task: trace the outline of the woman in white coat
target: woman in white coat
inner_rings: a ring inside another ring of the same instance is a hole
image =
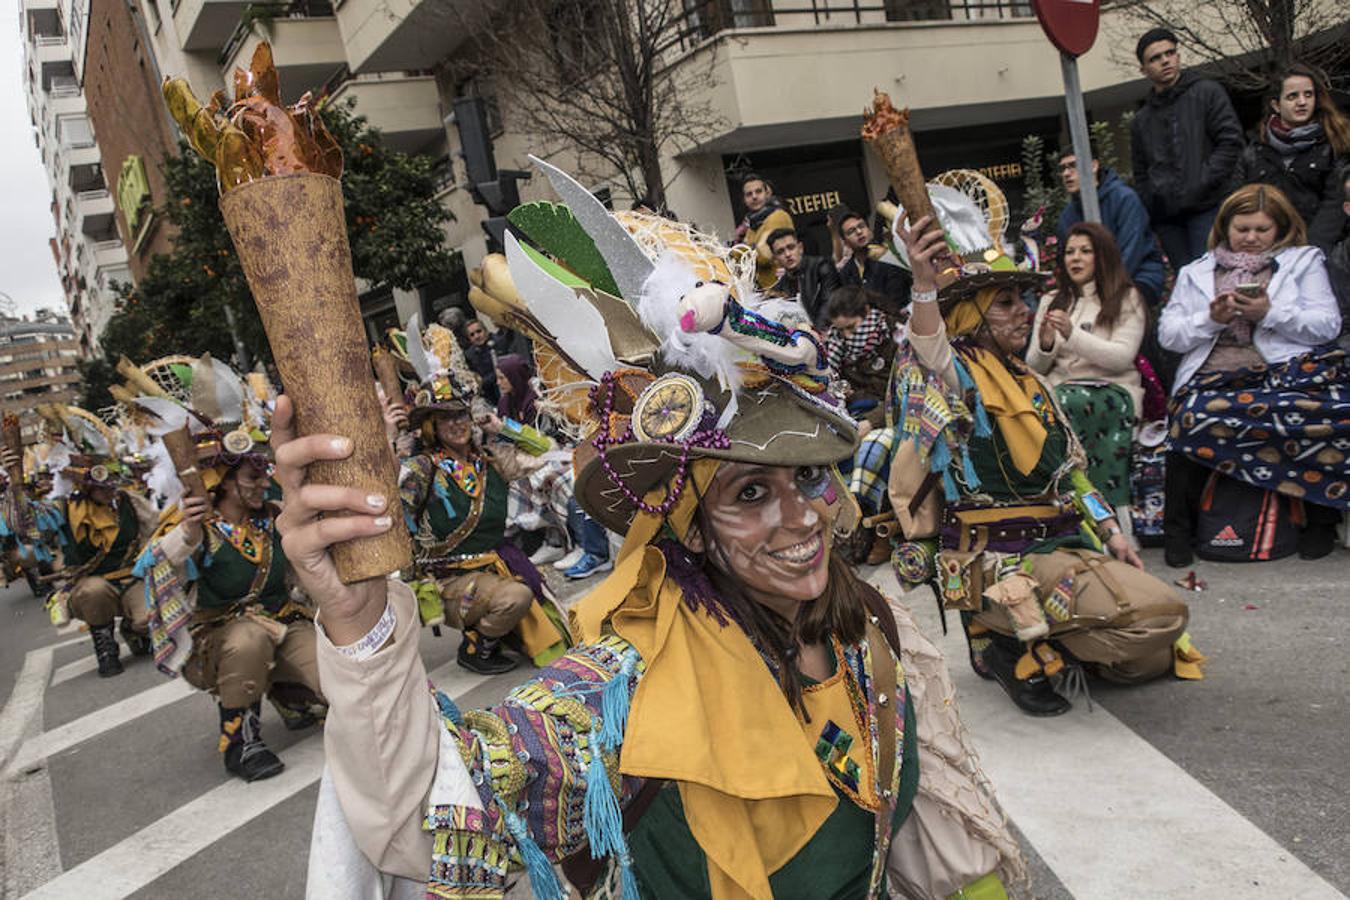
[[[1300,556],[1315,559],[1333,550],[1335,523],[1350,501],[1350,401],[1341,397],[1350,379],[1343,353],[1330,344],[1339,335],[1341,318],[1320,250],[1306,245],[1306,227],[1286,197],[1273,187],[1253,183],[1237,190],[1222,204],[1210,236],[1210,252],[1181,270],[1158,326],[1162,346],[1182,355],[1170,408],[1164,535],[1167,564],[1180,568],[1191,562],[1195,511],[1210,470],[1305,501],[1307,521],[1299,540]]]

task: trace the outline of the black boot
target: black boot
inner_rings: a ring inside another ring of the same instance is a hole
[[[248,708],[231,708],[219,707],[221,720],[221,748],[227,770],[248,782],[269,778],[280,773],[284,768],[284,763],[262,742],[260,722],[260,704],[256,702]]]
[[[1017,707],[1029,715],[1041,717],[1057,716],[1066,712],[1071,708],[1071,703],[1054,691],[1050,681],[1043,673],[1038,673],[1027,679],[1016,678],[1015,669],[1019,657],[1018,650],[1005,646],[1004,642],[996,639],[981,654],[981,660]]]
[[[153,647],[149,633],[143,634],[134,629],[129,619],[123,618],[120,623],[119,630],[122,638],[133,655],[145,657],[151,654]]]
[[[98,665],[98,673],[100,677],[111,677],[122,674],[124,670],[119,658],[119,648],[113,632],[113,625],[110,623],[103,626],[91,627],[90,632],[93,642]]]
[[[501,638],[490,638],[482,635],[474,629],[464,629],[462,642],[459,648],[457,660],[459,665],[475,673],[485,675],[494,675],[508,672],[516,668],[518,662],[501,651]]]

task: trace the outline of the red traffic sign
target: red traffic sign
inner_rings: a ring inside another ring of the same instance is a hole
[[[1064,53],[1076,57],[1083,55],[1092,47],[1098,32],[1100,13],[1100,0],[1032,0],[1032,5],[1038,20],[1052,44]]]

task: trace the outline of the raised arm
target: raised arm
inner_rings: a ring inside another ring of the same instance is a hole
[[[942,315],[936,297],[937,288],[935,259],[948,252],[944,234],[941,229],[923,231],[933,219],[926,216],[910,227],[900,226],[900,236],[906,247],[913,275],[908,340],[922,366],[930,371],[940,374],[947,385],[956,391],[961,388]]]

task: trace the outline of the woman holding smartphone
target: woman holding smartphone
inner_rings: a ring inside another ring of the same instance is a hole
[[[1269,185],[1251,184],[1237,190],[1222,203],[1209,239],[1210,252],[1182,269],[1159,321],[1160,343],[1182,356],[1171,401],[1164,532],[1167,564],[1180,568],[1191,563],[1196,511],[1210,469],[1269,490],[1304,500],[1307,519],[1298,544],[1302,558],[1324,557],[1335,547],[1335,524],[1350,502],[1350,414],[1350,404],[1339,395],[1348,383],[1345,355],[1332,344],[1340,333],[1341,318],[1320,249],[1308,246],[1305,224],[1283,193]]]

